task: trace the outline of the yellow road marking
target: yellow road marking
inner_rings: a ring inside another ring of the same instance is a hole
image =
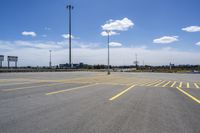
[[[41,83],[45,83],[43,82],[23,82],[19,83],[11,83],[7,84],[9,83],[4,84],[0,84],[0,86],[4,86],[17,85],[21,85],[28,84]]]
[[[154,86],[156,87],[160,85],[166,81],[163,81],[159,83]]]
[[[171,81],[168,82],[161,87],[166,87],[167,85],[171,83]]]
[[[105,76],[107,75],[97,76],[93,75],[95,76],[87,77],[77,77],[65,79],[57,80],[52,80],[53,82],[57,81],[55,82],[67,82],[80,81],[84,80],[85,81],[89,80],[90,82],[92,79],[96,79],[96,80],[104,78],[104,79],[109,77]]]
[[[200,104],[200,100],[193,96],[187,92],[178,87],[176,87],[178,90],[193,100],[199,104]]]
[[[150,81],[146,82],[143,82],[136,85],[143,86],[144,86],[150,83],[152,83],[152,81],[148,82]]]
[[[145,86],[149,84],[153,82],[151,81],[149,82],[143,83],[144,87]],[[155,82],[157,81],[152,81]]]
[[[179,87],[181,88],[183,83],[181,82],[180,81]]]
[[[174,86],[177,82],[175,80],[174,83],[169,87],[174,87]]]
[[[122,84],[116,83],[112,83],[104,82],[106,83],[100,82],[95,82],[93,83],[104,85],[117,85],[126,86],[130,84]],[[86,83],[90,84],[92,83],[88,82]]]
[[[42,85],[34,86],[30,86],[17,88],[7,89],[6,89],[1,90],[7,92],[12,91],[21,90],[31,88],[41,87],[46,86],[52,86],[60,84],[65,84],[63,83],[57,83],[53,84]]]
[[[109,99],[111,101],[112,101],[119,97],[134,87],[136,86],[134,85],[131,86],[123,91],[114,96]]]
[[[28,80],[18,79],[0,79],[0,83],[8,83],[13,82],[11,83],[18,81],[16,82],[21,81],[26,82]]]
[[[194,84],[196,88],[200,88],[197,83],[194,83]]]
[[[83,88],[89,87],[97,85],[97,83],[95,84],[91,84],[89,85],[76,87],[68,89],[57,91],[52,92],[44,94],[47,95],[51,95],[65,92],[76,90]]]
[[[146,86],[150,86],[155,84],[161,81],[162,80],[158,80],[154,82],[146,85]]]
[[[188,82],[187,84],[187,88],[190,88],[190,84]]]

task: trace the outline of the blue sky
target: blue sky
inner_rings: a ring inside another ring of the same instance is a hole
[[[200,10],[199,6],[200,2],[199,0],[108,0],[52,0],[0,0],[0,54],[6,55],[14,54],[20,57],[21,61],[20,65],[48,65],[48,49],[52,49],[54,54],[54,64],[64,63],[68,61],[67,47],[68,48],[67,38],[63,38],[62,35],[68,33],[67,20],[67,13],[66,6],[68,2],[74,5],[73,16],[73,28],[72,32],[74,37],[73,42],[74,52],[73,63],[84,62],[91,64],[106,64],[106,55],[103,51],[106,47],[106,37],[101,36],[102,26],[108,23],[113,23],[117,20],[122,21],[125,17],[133,23],[127,30],[115,31],[120,34],[111,36],[111,41],[123,44],[119,47],[113,47],[113,61],[113,65],[127,65],[132,64],[134,53],[140,53],[138,54],[141,63],[144,59],[147,64],[156,65],[162,65],[167,64],[171,61],[177,64],[199,64],[198,62],[200,46],[196,45],[200,40],[200,31],[199,33],[200,19],[199,14]],[[121,52],[129,53],[129,55],[124,54],[125,57],[121,58],[116,58]],[[36,53],[32,55],[27,55],[26,51]],[[169,42],[162,43],[163,39],[167,39]],[[100,56],[94,54],[94,51],[99,52]],[[28,35],[22,35],[22,32],[28,32]],[[43,56],[43,57],[40,61],[36,58]],[[150,56],[161,57],[156,59]],[[195,26],[196,30],[191,28],[191,26]],[[88,56],[83,52],[88,51]],[[107,22],[112,18],[113,22]],[[158,39],[157,43],[155,43],[154,39]],[[182,28],[190,28],[186,30]],[[75,53],[79,50],[79,54]],[[173,53],[176,57],[172,57]],[[190,59],[186,59],[189,55]],[[123,58],[127,58],[126,62]]]

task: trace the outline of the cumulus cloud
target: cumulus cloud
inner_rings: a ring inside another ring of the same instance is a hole
[[[113,47],[121,47],[123,45],[121,43],[117,42],[110,42],[110,44],[109,45]]]
[[[102,30],[106,30],[117,31],[127,31],[128,29],[133,27],[134,25],[134,24],[130,19],[126,18],[125,18],[121,20],[112,20],[112,19],[108,21],[107,22],[107,23],[101,26],[102,28]]]
[[[196,45],[200,46],[200,42],[197,42]]]
[[[23,31],[22,34],[24,36],[29,36],[36,37],[37,35],[35,32],[31,31]]]
[[[62,37],[66,39],[69,39],[70,35],[68,34],[62,34]],[[73,40],[75,38],[72,34],[71,37]]]
[[[111,36],[115,35],[119,35],[119,33],[112,31],[110,31],[109,34]],[[105,31],[104,31],[100,33],[102,34],[100,35],[104,36],[108,36],[108,33]]]
[[[153,43],[162,44],[167,44],[172,43],[178,41],[178,36],[163,36],[163,37],[156,39],[153,40]]]
[[[181,29],[184,31],[189,32],[200,32],[200,26],[191,26],[187,27]]]

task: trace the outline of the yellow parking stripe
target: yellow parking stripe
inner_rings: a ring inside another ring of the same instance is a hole
[[[184,83],[180,82],[179,87],[181,88],[183,84]]]
[[[193,96],[187,92],[178,87],[177,88],[178,90],[193,100],[199,104],[200,104],[200,100]]]
[[[168,82],[161,87],[166,87],[167,85],[171,83],[171,81]]]
[[[178,82],[174,81],[174,83],[170,86],[171,88],[175,86],[174,85]]]
[[[154,86],[156,87],[160,85],[166,81],[163,81],[159,83],[155,85]]]
[[[156,84],[162,80],[158,80],[156,81],[155,81],[151,83],[146,85],[147,86],[151,86],[155,84]]]
[[[190,88],[190,84],[188,82],[187,84],[187,88]]]
[[[197,83],[194,83],[194,84],[196,88],[200,88]]]
[[[94,86],[98,84],[98,83],[94,84],[91,84],[89,85],[76,87],[68,89],[57,91],[52,92],[44,94],[47,95],[51,95],[65,92],[76,90],[83,88]]]
[[[145,82],[137,84],[139,86],[144,86],[152,82],[153,81],[148,82],[150,81],[146,82]]]
[[[53,84],[49,84],[41,85],[32,86],[22,87],[9,89],[3,89],[2,91],[6,92],[13,91],[21,90],[31,88],[43,87],[47,86],[45,87],[51,86],[60,85],[61,84],[65,84],[63,83],[57,83]]]
[[[134,87],[136,86],[134,85],[131,86],[123,91],[114,96],[109,99],[111,101],[112,101],[119,97]]]

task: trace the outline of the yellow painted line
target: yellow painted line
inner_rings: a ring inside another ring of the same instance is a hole
[[[57,80],[52,80],[53,82],[57,81],[58,82],[67,82],[80,81],[80,80],[83,81],[81,80],[87,81],[88,80],[97,79],[97,80],[101,78],[107,78],[107,76],[106,75],[102,76],[104,75],[100,76],[96,76],[86,77],[77,77],[65,79]]]
[[[131,86],[123,91],[114,96],[109,99],[111,101],[112,101],[119,97],[134,87],[136,86],[134,85]]]
[[[156,87],[160,85],[166,81],[163,81],[159,83],[154,86]]]
[[[146,85],[152,83],[152,81],[148,81],[146,82],[142,82],[141,85]]]
[[[108,85],[118,85],[127,86],[129,84],[125,84],[113,83],[106,83],[108,82],[104,83],[100,83],[98,82],[95,84]]]
[[[178,82],[174,81],[174,83],[170,86],[171,88],[175,86],[174,85]]]
[[[176,87],[178,90],[193,100],[199,104],[200,104],[200,100],[193,96],[187,92],[178,87]]]
[[[19,83],[11,83],[7,84],[9,83],[4,84],[0,84],[0,86],[7,86],[14,85],[18,85],[31,84],[40,83],[44,83],[42,82],[23,82]]]
[[[145,82],[137,84],[137,85],[142,86],[144,86],[150,83],[152,83],[152,81],[148,82],[150,81],[146,82]]]
[[[159,80],[155,81],[151,83],[146,85],[146,86],[150,86],[158,83],[162,80]]]
[[[22,78],[18,78],[14,79],[0,79],[0,82],[4,82],[13,81],[21,81],[25,79]],[[27,80],[27,79],[26,78],[26,80]]]
[[[190,84],[188,82],[187,84],[187,88],[190,88]]]
[[[171,83],[171,81],[168,81],[167,83],[162,86],[162,87],[166,87],[167,85]]]
[[[31,88],[41,87],[46,86],[53,86],[61,84],[65,84],[63,83],[57,83],[53,84],[42,85],[34,86],[30,86],[17,88],[7,89],[3,89],[1,90],[5,92],[14,91],[21,90]]]
[[[140,86],[145,86],[153,82],[151,81],[152,82],[148,82],[140,84]]]
[[[47,95],[47,96],[50,95],[66,92],[76,90],[83,88],[89,87],[97,85],[97,83],[95,84],[91,84],[89,85],[76,87],[68,89],[56,91],[44,94]]]
[[[183,83],[181,82],[180,81],[179,87],[181,88]]]
[[[196,88],[200,88],[197,83],[194,83],[194,84]]]

